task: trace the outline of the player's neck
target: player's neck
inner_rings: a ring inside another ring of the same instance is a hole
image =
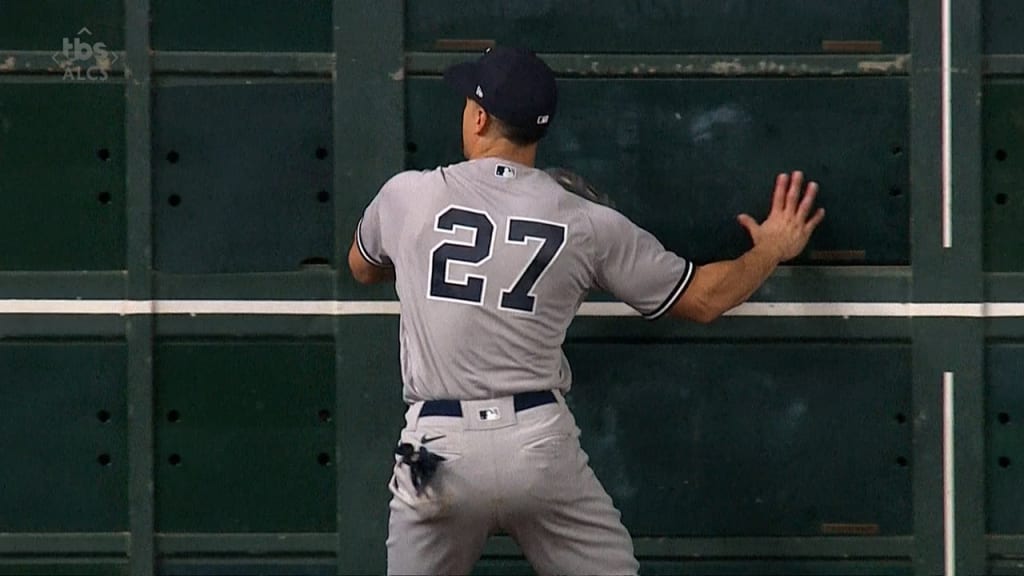
[[[531,167],[535,166],[537,149],[537,145],[535,144],[528,146],[518,146],[504,139],[498,139],[481,142],[480,145],[468,159],[473,160],[483,158],[497,158],[522,165]]]

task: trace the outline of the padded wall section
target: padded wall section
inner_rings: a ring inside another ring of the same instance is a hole
[[[49,51],[56,52],[62,50],[65,37],[73,44],[76,36],[83,42],[93,43],[102,42],[107,48],[123,50],[123,3],[106,0],[33,0],[0,2],[0,49]],[[88,33],[77,34],[84,28],[88,29]]]
[[[126,407],[126,349],[123,343],[70,341],[54,342],[25,342],[0,343],[0,372],[3,383],[0,387],[0,502],[0,533],[67,532],[102,532],[125,531],[128,526],[128,471]]]
[[[125,223],[124,130],[124,86],[113,81],[90,81],[83,80],[51,83],[0,83],[0,198],[4,199],[0,217],[0,270],[111,270],[124,268]]]
[[[787,53],[815,53],[827,50],[831,41],[870,41],[872,51],[905,52],[908,45],[908,7],[906,1],[866,0],[838,3],[791,0],[745,0],[724,2],[639,0],[594,2],[585,0],[512,2],[496,0],[438,0],[406,3],[406,40],[408,50],[460,49],[459,40],[493,40],[501,44],[526,45],[539,52],[576,52]]]
[[[1024,28],[1024,4],[1019,2],[1004,0],[981,0],[983,24],[984,53],[1012,53],[1019,54],[1024,53],[1024,37],[1021,33]]]
[[[995,534],[1024,534],[1024,427],[1024,343],[1000,343],[989,345],[987,349],[986,396],[986,459],[985,466],[988,532]]]
[[[575,169],[613,197],[619,210],[654,234],[670,248],[699,262],[736,257],[751,246],[747,232],[736,222],[736,215],[746,211],[758,218],[767,216],[776,171],[801,169],[821,184],[818,204],[830,213],[797,263],[904,264],[909,262],[908,87],[904,79],[702,80],[563,80],[559,81],[560,109],[548,138],[541,143],[538,166],[560,165]],[[424,169],[461,160],[460,110],[463,102],[440,79],[407,80],[407,158],[409,167]]]
[[[213,2],[198,0],[152,0],[152,44],[158,50],[190,51],[299,52],[330,52],[332,48],[332,2],[328,0],[281,1],[277,0],[220,0]]]
[[[154,228],[156,268],[164,272],[205,273],[294,271],[310,264],[329,264],[332,260],[333,221],[331,84],[323,81],[282,82],[211,80],[160,83],[154,99]]]
[[[1024,81],[1020,80],[987,81],[984,87],[983,107],[983,161],[985,186],[983,200],[985,225],[984,230],[984,253],[986,270],[994,272],[1024,271],[1024,216]]]
[[[163,532],[332,532],[335,526],[334,397],[334,346],[328,342],[238,342],[160,342],[156,349],[156,498],[157,530]]]
[[[623,520],[634,536],[814,536],[850,529],[887,536],[912,533],[910,349],[906,344],[764,343],[573,341],[566,347],[575,377],[569,400],[583,433],[582,442],[596,473],[623,514]]]

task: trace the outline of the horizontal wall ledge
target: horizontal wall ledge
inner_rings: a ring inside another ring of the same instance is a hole
[[[130,534],[126,532],[118,533],[0,533],[0,560],[7,556],[70,555],[127,555]]]
[[[864,76],[905,76],[910,74],[912,63],[910,54],[753,55],[593,54],[542,54],[544,58],[560,76],[601,77],[795,77]],[[153,74],[304,76],[330,77],[335,69],[336,55],[332,52],[296,52],[292,53],[153,51]],[[26,50],[0,50],[0,75],[44,75],[62,78],[69,72],[77,76],[79,67],[84,80],[90,68],[95,68],[94,75],[102,70],[110,76],[125,76],[124,51],[110,51],[106,57],[98,61],[80,62],[69,60],[56,45],[54,51]],[[388,72],[394,80],[400,80],[406,75],[440,75],[447,66],[477,57],[475,52],[407,52],[404,67]],[[993,54],[981,57],[983,74],[991,76],[1009,76],[1024,75],[1024,54]]]
[[[295,75],[330,77],[335,67],[335,53],[278,53],[236,52],[180,52],[154,51],[153,69],[155,74],[187,74],[210,75],[239,74],[276,76]]]
[[[982,70],[984,75],[993,76],[1013,76],[1024,75],[1024,54],[995,54],[982,57],[983,66]]]
[[[909,74],[911,61],[909,54],[775,55],[677,55],[655,54],[541,54],[557,75],[587,77],[745,77],[900,76]],[[412,52],[406,54],[406,73],[412,75],[439,75],[449,65],[475,58],[477,53],[451,52]]]
[[[125,53],[121,51],[105,51],[103,55],[92,56],[87,60],[76,60],[73,54],[64,54],[59,40],[52,51],[23,50],[0,50],[0,77],[6,74],[42,74],[63,77],[68,73],[76,79],[100,81],[103,74],[111,76],[123,76],[125,69]]]
[[[245,534],[201,533],[179,534],[157,533],[156,538],[156,551],[163,556],[181,555],[212,554],[235,555],[240,554],[304,554],[335,555],[338,535],[334,533],[255,533]]]
[[[634,538],[635,553],[638,557],[693,558],[741,558],[745,557],[768,558],[902,559],[911,557],[914,552],[914,539],[910,536],[895,537],[838,537],[802,538]],[[510,537],[497,537],[490,540],[484,553],[488,556],[520,556],[519,548]]]
[[[81,298],[96,299],[119,299],[125,296],[125,283],[128,275],[123,271],[104,271],[84,272],[69,271],[65,272],[0,272],[0,298],[62,298],[77,299]]]
[[[1024,558],[1024,535],[986,535],[987,550],[990,557],[1011,558]]]

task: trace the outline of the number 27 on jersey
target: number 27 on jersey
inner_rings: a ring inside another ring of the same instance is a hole
[[[474,234],[469,242],[445,240],[432,248],[428,294],[430,298],[482,306],[487,286],[487,276],[480,274],[467,273],[465,283],[449,280],[449,266],[451,262],[477,267],[490,260],[493,254],[495,224],[488,213],[457,206],[450,206],[436,216],[435,231],[453,235],[458,228],[468,229]],[[518,312],[533,313],[537,304],[533,289],[561,252],[566,240],[566,225],[532,219],[511,217],[508,221],[507,234],[503,241],[509,244],[527,246],[529,239],[540,240],[540,245],[533,257],[512,285],[501,290],[498,308]]]

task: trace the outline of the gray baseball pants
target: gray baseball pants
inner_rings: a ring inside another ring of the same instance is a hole
[[[631,540],[612,501],[592,471],[578,441],[579,430],[561,395],[556,392],[557,402],[515,412],[512,397],[461,402],[462,416],[418,416],[422,402],[409,407],[400,440],[418,449],[426,439],[428,450],[445,458],[427,488],[419,496],[413,486],[408,465],[397,463],[390,484],[391,494],[388,548],[388,575],[468,574],[480,556],[489,535],[505,532],[516,541],[537,574],[638,574]]]

